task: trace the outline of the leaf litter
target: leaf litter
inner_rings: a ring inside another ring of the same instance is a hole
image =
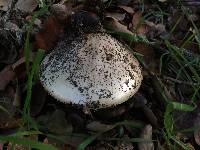
[[[6,1],[2,0],[0,3],[0,36],[0,97],[0,120],[1,118],[0,131],[6,137],[0,137],[9,143],[0,143],[1,147],[10,146],[11,144],[7,139],[18,144],[13,147],[23,149],[22,145],[26,145],[23,141],[19,141],[6,135],[12,135],[20,131],[29,131],[35,129],[41,132],[36,134],[38,136],[31,139],[32,135],[24,136],[34,146],[41,146],[53,145],[58,149],[140,149],[170,149],[175,146],[178,149],[196,149],[199,145],[199,92],[199,61],[200,57],[199,52],[199,21],[200,17],[198,9],[200,5],[198,1],[186,1],[182,2],[125,0],[121,1],[104,1],[100,2],[95,0],[75,1],[56,1],[14,0]],[[27,76],[26,59],[23,55],[24,45],[27,32],[30,34],[28,41],[30,54],[28,62],[30,67],[34,61],[34,55],[38,49],[44,49],[47,54],[52,50],[65,31],[71,24],[71,16],[78,11],[88,11],[93,16],[98,16],[104,28],[104,32],[107,32],[114,36],[123,43],[129,46],[129,49],[133,52],[140,62],[143,69],[144,80],[138,94],[125,103],[115,108],[111,108],[107,110],[92,111],[88,114],[83,114],[82,109],[76,106],[64,105],[54,101],[52,97],[48,95],[42,90],[36,74],[33,78],[30,111],[31,116],[25,116],[32,123],[28,124],[22,121],[23,107],[27,89]],[[31,27],[31,30],[27,31],[27,26],[34,18],[35,20]],[[38,14],[36,14],[47,6],[48,11]],[[188,109],[194,106],[193,109]]]

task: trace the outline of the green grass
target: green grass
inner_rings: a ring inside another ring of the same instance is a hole
[[[43,5],[43,7],[33,13],[31,20],[27,25],[27,32],[24,47],[24,54],[26,66],[27,76],[28,77],[27,84],[27,92],[24,105],[23,112],[23,118],[26,123],[29,124],[31,119],[30,114],[30,104],[32,92],[33,80],[35,76],[37,76],[38,71],[40,63],[40,62],[42,59],[44,54],[44,50],[40,49],[38,51],[36,54],[35,58],[31,67],[30,66],[30,54],[31,48],[29,38],[30,40],[30,34],[33,28],[34,21],[40,16],[48,12],[49,5]],[[30,117],[27,117],[28,116]]]
[[[24,106],[23,110],[23,114],[24,118],[23,116],[24,119],[28,117],[25,117],[25,114],[29,116],[30,116],[30,104],[32,92],[33,79],[35,74],[38,70],[40,63],[44,55],[44,50],[39,49],[37,53],[36,54],[35,59],[31,68],[31,70],[32,71],[28,72],[27,90],[27,93]]]
[[[57,150],[54,146],[47,144],[46,144],[36,141],[23,138],[16,137],[10,136],[0,136],[0,140],[4,141],[8,141],[12,143],[17,144],[23,145],[29,148],[33,148],[41,150]]]
[[[183,148],[185,150],[189,150],[189,147],[185,144],[176,138],[176,131],[174,129],[174,124],[172,116],[172,112],[174,112],[176,110],[183,111],[185,112],[192,111],[196,108],[195,106],[191,106],[186,104],[175,102],[169,102],[167,105],[166,110],[164,114],[164,127],[166,131],[166,133],[167,133],[165,137],[167,138],[168,143],[170,143],[169,141],[172,140],[177,144]],[[170,145],[172,144],[168,144]]]
[[[19,144],[24,146],[28,148],[32,148],[42,150],[56,150],[58,149],[53,146],[49,144],[44,144],[44,143],[33,140],[28,139],[24,138],[24,136],[28,136],[42,134],[41,132],[35,131],[24,131],[22,132],[20,131],[16,133],[8,136],[1,136],[0,134],[0,140],[3,141],[8,141],[12,143],[13,144]]]
[[[117,123],[113,125],[112,124],[110,128],[106,129],[103,131],[88,137],[80,144],[78,145],[77,150],[83,150],[90,144],[104,133],[109,131],[117,127],[118,126],[126,125],[127,126],[134,128],[141,128],[145,126],[140,123],[135,122],[131,121],[124,121],[122,122]],[[136,140],[135,138],[135,142],[138,141],[139,141],[139,139]],[[111,139],[114,140],[121,140],[119,139]],[[141,139],[140,139],[141,142],[143,140]]]
[[[191,51],[184,49],[183,47],[187,44],[193,41],[195,37],[197,37],[196,41],[200,44],[199,40],[198,42],[199,33],[194,23],[191,20],[194,30],[193,28],[192,33],[189,29],[182,41],[182,45],[179,47],[173,44],[168,40],[164,40],[163,42],[166,46],[167,50],[161,57],[160,62],[160,73],[162,73],[162,75],[171,75],[176,76],[174,78],[180,81],[182,81],[183,84],[187,82],[187,83],[191,83],[190,85],[193,91],[189,97],[188,98],[193,106],[175,101],[176,100],[169,100],[166,106],[166,109],[164,115],[164,127],[165,131],[163,131],[166,140],[168,144],[170,149],[177,149],[177,146],[181,147],[185,150],[189,150],[190,148],[176,137],[176,133],[181,132],[180,128],[177,132],[174,128],[174,121],[172,115],[173,112],[179,110],[177,111],[189,112],[193,111],[196,107],[195,103],[200,97],[199,93],[200,87],[200,78],[199,74],[200,72],[199,68],[200,62],[200,55],[196,54],[195,54]],[[182,18],[180,16],[176,23],[172,28],[170,32],[170,34],[174,34],[173,33]],[[182,129],[184,132],[184,130],[189,131],[189,130],[193,132],[195,127],[191,127],[190,129]],[[165,64],[163,62],[164,59],[166,59]],[[172,145],[172,141],[174,142]]]
[[[160,58],[159,70],[160,76],[153,76],[153,84],[159,97],[164,105],[165,109],[163,113],[163,128],[158,131],[164,136],[166,142],[170,149],[174,150],[180,147],[185,150],[189,150],[188,146],[176,137],[177,133],[182,132],[182,133],[186,132],[193,131],[198,128],[199,130],[199,126],[195,126],[188,129],[184,129],[176,130],[174,127],[173,112],[177,111],[188,112],[194,111],[195,107],[196,109],[195,103],[200,97],[199,93],[200,87],[200,68],[199,70],[200,62],[200,56],[190,51],[183,48],[186,45],[191,42],[195,39],[200,48],[200,35],[198,29],[193,21],[191,21],[193,28],[187,32],[183,38],[180,48],[170,41],[170,37],[167,39],[161,39],[160,43],[165,45],[165,53],[162,54]],[[31,31],[33,28],[33,24],[36,18],[37,18],[48,11],[48,6],[44,5],[43,1],[40,1],[41,9],[33,14],[32,19],[27,26],[27,32],[24,49],[24,55],[26,60],[27,78],[27,93],[23,110],[23,118],[25,123],[28,127],[28,130],[32,129],[35,131],[30,131],[18,132],[15,134],[7,136],[0,136],[0,140],[5,141],[9,141],[15,144],[20,144],[31,147],[31,148],[55,150],[56,148],[50,145],[46,144],[36,141],[25,139],[24,136],[29,136],[34,134],[38,135],[42,134],[65,143],[64,139],[59,139],[57,136],[46,133],[41,133],[39,128],[36,122],[31,118],[30,113],[30,104],[32,92],[32,87],[34,83],[34,79],[37,75],[39,67],[40,61],[43,59],[44,51],[39,49],[36,55],[34,62],[31,67],[29,62],[30,56],[30,50],[31,48],[29,40]],[[169,76],[174,79],[174,85],[176,80],[185,83],[191,83],[192,90],[192,94],[187,98],[190,99],[190,105],[188,104],[182,103],[168,97],[165,90],[165,84],[163,80],[162,76]],[[78,145],[77,149],[82,150],[84,149],[95,140],[116,141],[126,141],[127,139],[114,138],[110,138],[102,137],[105,133],[119,126],[128,126],[134,128],[141,128],[145,125],[135,122],[123,121],[110,126],[110,128],[104,130],[104,131],[89,135],[83,135],[85,139]],[[142,42],[153,47],[159,48],[159,43],[151,42],[147,37],[135,34],[131,34],[120,32],[115,31],[109,28],[109,32],[124,39],[129,41],[131,45],[133,41],[134,42]],[[160,8],[158,8],[158,11],[153,12],[146,15],[143,19],[147,18],[151,15],[157,16],[163,24],[164,15],[169,15]],[[174,33],[178,25],[183,17],[181,16],[177,21],[170,31],[170,36]],[[132,138],[127,141],[132,142],[150,142],[139,138]],[[142,59],[142,55],[136,54],[141,60],[144,67],[146,63]],[[141,0],[141,10],[144,11],[144,4]],[[110,0],[108,4],[110,5],[113,2]],[[4,108],[0,107],[3,111],[7,111]],[[70,136],[75,136],[77,135],[72,133]],[[187,12],[183,12],[187,14],[188,16]]]
[[[26,65],[27,75],[27,82],[26,89],[27,87],[27,92],[26,96],[23,110],[22,114],[23,114],[24,125],[27,125],[28,129],[32,128],[37,131],[38,131],[37,123],[31,118],[30,113],[30,104],[32,92],[32,88],[34,79],[38,72],[40,63],[44,55],[44,50],[39,49],[37,52],[32,65],[30,67],[30,61],[29,63],[30,58],[30,54],[31,48],[29,40],[30,38],[30,34],[33,28],[33,26],[35,19],[44,14],[48,11],[48,7],[47,5],[43,5],[43,6],[40,10],[33,13],[31,21],[27,24],[27,32],[24,47],[24,53]],[[17,132],[17,133],[12,135],[6,136],[0,136],[0,140],[4,141],[8,141],[14,144],[19,144],[32,148],[44,150],[57,150],[54,146],[36,141],[23,138],[23,136],[19,134],[21,132]],[[7,112],[2,106],[1,108],[2,110]]]
[[[172,115],[173,112],[178,110],[179,111],[187,112],[194,111],[195,107],[195,103],[200,97],[200,75],[199,77],[200,71],[199,67],[200,65],[200,55],[196,54],[189,50],[183,48],[186,44],[193,42],[194,38],[195,39],[200,48],[200,35],[198,29],[193,21],[191,19],[191,23],[193,27],[192,29],[189,29],[182,41],[182,46],[178,47],[170,41],[170,38],[183,18],[181,15],[169,32],[170,36],[166,39],[161,39],[160,44],[165,44],[165,52],[160,56],[159,72],[161,76],[155,76],[153,80],[153,85],[154,85],[159,98],[165,106],[165,111],[163,115],[163,122],[164,126],[161,132],[165,138],[166,142],[170,149],[177,149],[177,147],[181,147],[185,150],[189,150],[189,147],[184,143],[178,139],[177,140],[176,134],[182,131],[174,129],[174,121]],[[176,84],[176,79],[184,84],[189,82],[193,91],[189,97],[187,97],[190,101],[193,106],[179,102],[176,102],[176,100],[170,99],[165,92],[165,83],[163,83],[162,76],[171,76],[174,80],[174,84]],[[117,32],[113,31],[112,34],[117,35],[126,40],[131,42],[129,43],[136,42],[142,42],[158,49],[159,49],[159,43],[148,42],[150,41],[144,36],[142,38],[137,35]],[[165,11],[159,10],[162,15],[157,17],[161,17],[161,21],[163,15],[169,15],[162,13]],[[189,131],[194,131],[195,127],[191,127]],[[152,14],[147,14],[145,17],[147,18]],[[182,129],[183,131],[186,130],[187,132],[187,129]],[[109,31],[113,29],[109,29]]]

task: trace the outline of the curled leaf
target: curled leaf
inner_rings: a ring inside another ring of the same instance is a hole
[[[14,79],[15,75],[15,74],[11,66],[12,65],[9,65],[5,67],[0,73],[0,90],[4,90],[7,85],[10,81]]]

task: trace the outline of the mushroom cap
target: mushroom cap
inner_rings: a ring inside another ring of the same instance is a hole
[[[53,51],[45,57],[41,64],[40,76],[40,80],[44,88],[56,99],[60,101],[65,103],[80,104],[94,109],[98,108],[107,107],[123,103],[135,94],[138,90],[140,86],[143,79],[140,66],[138,61],[133,55],[127,48],[127,47],[111,36],[105,33],[93,33],[89,34],[85,34],[81,37],[74,38],[69,44],[69,41],[65,40],[60,41]]]

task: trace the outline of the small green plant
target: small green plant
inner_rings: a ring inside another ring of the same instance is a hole
[[[178,48],[177,46],[172,45],[169,41],[165,41],[165,43],[169,51],[168,50],[168,55],[170,62],[169,60],[167,64],[169,72],[170,71],[172,71],[172,73],[176,75],[175,79],[181,79],[179,80],[186,81],[192,83],[191,85],[194,91],[194,92],[191,96],[191,100],[193,101],[198,98],[200,97],[199,93],[200,77],[199,75],[200,71],[198,65],[199,67],[200,61],[200,56],[191,52],[188,51],[182,48]]]
[[[39,67],[41,61],[44,55],[44,51],[40,49],[39,49],[37,53],[36,54],[35,59],[34,61],[30,72],[28,72],[27,90],[27,94],[26,97],[23,111],[24,117],[24,119],[25,117],[26,119],[25,114],[29,116],[30,114],[30,104],[32,92],[33,78]]]
[[[27,26],[27,31],[24,48],[24,53],[26,65],[27,74],[28,78],[27,85],[27,94],[25,100],[25,102],[23,110],[23,118],[25,122],[29,123],[30,121],[30,119],[27,120],[27,118],[31,118],[26,116],[30,116],[30,104],[32,92],[33,79],[37,72],[39,67],[40,61],[42,60],[44,53],[44,51],[40,49],[38,51],[36,54],[35,59],[31,68],[30,67],[30,61],[29,63],[30,57],[30,50],[31,48],[29,40],[30,38],[30,34],[33,28],[33,24],[35,20],[35,19],[44,14],[47,12],[48,12],[48,7],[49,6],[45,5],[38,11],[34,12],[34,13],[31,20]]]
[[[168,144],[170,149],[177,149],[177,147],[181,147],[185,150],[189,150],[189,148],[186,144],[179,140],[176,136],[177,131],[174,128],[174,123],[172,115],[173,112],[179,110],[177,111],[189,112],[194,111],[195,107],[196,108],[195,104],[195,100],[198,100],[200,95],[199,96],[200,86],[200,77],[199,75],[200,71],[199,67],[200,63],[200,55],[196,54],[191,51],[184,49],[183,47],[190,42],[193,42],[196,37],[198,43],[198,35],[199,33],[194,23],[192,23],[194,27],[194,30],[189,29],[182,41],[182,43],[181,47],[179,47],[173,44],[168,40],[164,39],[163,43],[166,45],[166,52],[161,56],[160,61],[160,73],[162,73],[162,75],[171,76],[175,79],[174,82],[179,81],[183,84],[188,83],[192,89],[191,95],[187,98],[191,100],[190,102],[195,106],[192,106],[178,102],[168,100],[170,101],[167,102],[166,109],[164,115],[164,127],[165,131],[163,131],[165,139]],[[171,28],[170,34],[174,34],[173,33],[183,17],[181,15],[177,21],[175,25]],[[186,130],[188,129],[184,129],[182,130]]]
[[[189,147],[181,141],[176,138],[176,133],[174,129],[172,114],[173,111],[178,110],[188,112],[188,111],[192,111],[196,108],[193,106],[191,106],[186,104],[175,102],[169,102],[167,105],[166,110],[164,116],[164,125],[166,132],[166,138],[168,142],[169,145],[171,145],[173,144],[170,144],[170,140],[172,140],[177,144],[183,148],[185,150],[189,150]]]

